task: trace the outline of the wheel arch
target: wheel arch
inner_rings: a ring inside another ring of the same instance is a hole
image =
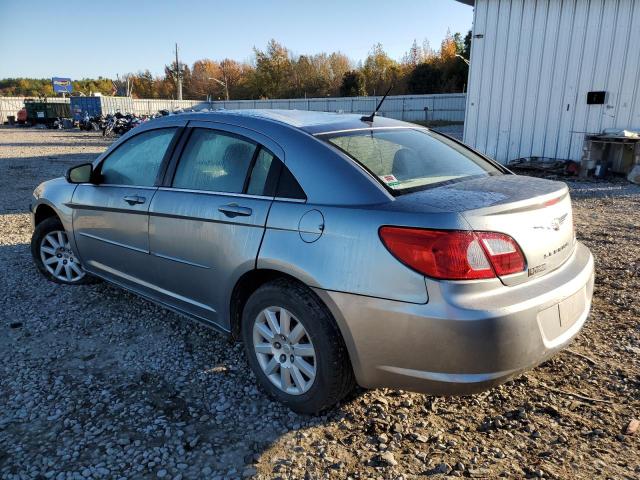
[[[291,275],[284,272],[272,269],[253,269],[244,273],[237,281],[232,291],[230,299],[229,308],[230,324],[231,334],[234,339],[240,339],[241,322],[244,306],[251,295],[261,286],[271,281],[282,278],[290,280],[309,288],[306,284],[299,279]]]
[[[46,203],[40,203],[36,208],[34,214],[34,224],[36,226],[46,219],[51,217],[55,217],[62,222],[61,218],[57,211],[50,205]]]

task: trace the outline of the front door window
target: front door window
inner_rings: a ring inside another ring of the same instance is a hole
[[[102,162],[100,171],[101,175],[101,184],[137,186],[154,186],[162,161],[177,128],[164,128],[144,132],[134,136],[118,147]]]

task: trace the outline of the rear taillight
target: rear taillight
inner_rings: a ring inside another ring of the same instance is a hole
[[[520,272],[525,269],[525,261],[524,256],[518,245],[513,238],[505,234],[492,232],[476,232],[475,234],[479,237],[486,253],[497,275],[502,276]]]
[[[448,230],[430,230],[401,227],[392,227],[384,226],[379,231],[381,239],[389,251],[397,258],[411,268],[430,277],[440,279],[461,280],[493,278],[523,271],[525,267],[525,260],[521,250],[515,241],[508,235],[492,232],[479,232]]]

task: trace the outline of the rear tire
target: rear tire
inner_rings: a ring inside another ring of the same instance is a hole
[[[327,308],[307,287],[286,279],[279,279],[263,285],[252,294],[244,306],[242,317],[242,337],[247,358],[260,386],[268,395],[286,405],[295,412],[306,414],[315,414],[336,404],[353,390],[356,383],[346,347],[336,322]],[[275,323],[283,335],[275,335],[271,340],[267,338],[274,329],[269,327]]]
[[[54,282],[69,285],[80,285],[96,283],[98,279],[85,272],[69,246],[68,237],[63,225],[57,217],[49,217],[37,225],[32,236],[31,245],[31,253],[38,270],[48,279]]]

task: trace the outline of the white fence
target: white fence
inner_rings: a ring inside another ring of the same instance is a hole
[[[372,112],[382,97],[353,97],[297,99],[245,100],[215,101],[211,102],[201,101],[187,101],[144,99],[134,99],[134,106],[135,114],[152,114],[161,109],[173,110],[177,108],[187,109],[192,108],[198,109],[207,108],[215,110],[222,109],[234,110],[239,109],[288,109],[367,114]],[[389,96],[381,107],[380,114],[389,117],[409,121],[431,121],[464,122],[466,94],[462,93],[454,94]]]
[[[160,110],[166,110],[173,111],[177,109],[191,109],[216,108],[212,105],[216,103],[214,102],[187,100],[148,99],[133,99],[134,109],[134,113],[140,115],[150,115],[156,113]]]
[[[171,111],[179,108],[186,109],[201,109],[206,108],[215,110],[222,109],[290,109],[367,114],[372,112],[382,97],[353,97],[297,99],[254,100],[206,101],[148,99],[133,99],[134,109],[133,113],[150,115],[164,108]],[[462,93],[453,94],[411,95],[389,96],[383,104],[379,113],[384,116],[409,121],[440,121],[460,123],[464,122],[466,94]],[[0,123],[4,123],[9,115],[15,115],[23,106],[25,97],[0,97]],[[47,101],[69,102],[68,99],[56,98]]]

